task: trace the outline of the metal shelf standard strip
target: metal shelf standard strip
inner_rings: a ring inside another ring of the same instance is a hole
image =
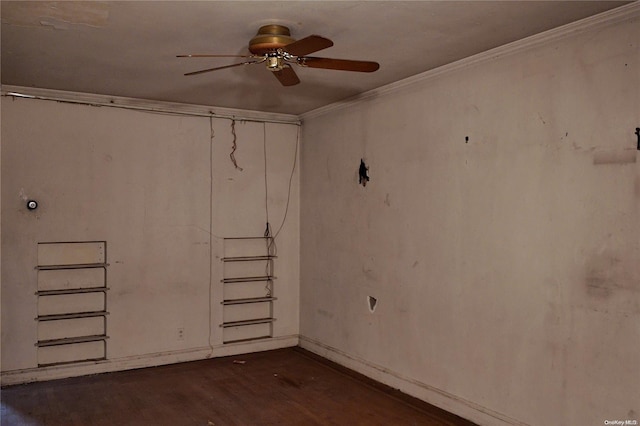
[[[257,277],[246,277],[226,278],[221,280],[221,282],[226,283],[252,282],[259,281],[271,281],[277,278],[274,276],[259,276]]]
[[[253,239],[257,240],[262,239],[271,239],[274,237],[268,236],[258,236],[256,237],[226,237],[223,239],[228,240],[249,240]]]
[[[92,264],[80,264],[58,265],[40,265],[35,267],[35,269],[40,270],[48,270],[69,269],[73,269],[96,268],[104,268],[110,265],[107,263],[96,263]]]
[[[105,335],[95,335],[91,336],[83,336],[68,338],[54,339],[39,341],[34,346],[41,347],[56,346],[61,345],[99,341],[108,339],[109,337]]]
[[[104,316],[109,315],[109,312],[105,311],[94,311],[92,312],[85,312],[62,314],[58,314],[46,315],[40,316],[35,318],[36,321],[46,321],[68,319],[82,318]]]
[[[34,293],[39,296],[57,295],[76,294],[83,293],[102,292],[106,292],[111,288],[105,287],[87,287],[85,288],[62,289],[50,290],[41,290]]]
[[[229,344],[246,342],[258,340],[269,339],[273,337],[270,335],[266,335],[264,336],[252,337],[248,338],[238,339],[233,340],[223,341],[224,344]]]
[[[221,259],[221,261],[226,262],[233,262],[254,261],[264,261],[274,259],[278,258],[276,257],[278,256],[269,255],[265,255],[263,256],[245,256],[229,257],[225,257]]]
[[[251,325],[269,323],[275,322],[275,318],[259,318],[261,319],[242,320],[240,321],[226,322],[222,324],[221,323],[221,327],[226,328],[231,327]]]
[[[229,305],[246,304],[253,303],[270,302],[278,299],[275,297],[257,297],[255,298],[230,299],[221,302],[222,305]]]
[[[107,359],[105,354],[105,356],[101,357],[84,359],[67,361],[50,363],[38,363],[38,367],[48,367],[64,365],[72,364],[76,363],[89,362],[102,361]]]

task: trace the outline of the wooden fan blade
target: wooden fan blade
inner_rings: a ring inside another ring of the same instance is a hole
[[[285,64],[285,67],[281,70],[273,72],[274,76],[278,79],[283,86],[291,86],[301,83],[297,75],[291,66]]]
[[[247,62],[243,62],[229,65],[212,68],[200,70],[199,71],[191,72],[185,74],[183,75],[188,76],[205,73],[218,70],[240,66],[258,63],[257,61],[245,61]]]
[[[208,54],[184,54],[182,55],[176,55],[176,57],[181,58],[189,58],[193,57],[204,58],[212,57],[227,58],[232,58],[236,57],[241,58],[249,58],[252,56],[242,55],[230,55]]]
[[[364,61],[348,60],[327,58],[311,57],[298,58],[298,64],[302,66],[317,68],[351,71],[362,72],[373,72],[379,69],[380,65],[376,62]]]
[[[294,56],[302,56],[333,46],[333,42],[326,38],[319,36],[315,35],[311,35],[302,39],[289,44],[283,47],[284,51]]]

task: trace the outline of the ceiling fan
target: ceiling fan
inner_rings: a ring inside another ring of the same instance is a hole
[[[294,64],[304,67],[363,72],[373,72],[379,69],[379,64],[376,62],[314,57],[307,55],[333,46],[333,41],[315,34],[296,41],[290,34],[289,27],[273,24],[260,27],[257,34],[249,42],[250,55],[230,55],[200,54],[178,55],[176,57],[228,57],[245,58],[243,62],[186,73],[185,75],[189,76],[239,66],[265,63],[267,67],[283,86],[292,86],[301,82],[290,64]]]

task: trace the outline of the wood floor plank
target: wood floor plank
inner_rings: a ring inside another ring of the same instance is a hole
[[[387,387],[299,348],[279,350],[91,376],[7,387],[0,390],[1,426],[48,426],[175,425],[224,426],[271,425],[317,426],[330,425],[369,426],[378,425],[473,426],[470,422]]]

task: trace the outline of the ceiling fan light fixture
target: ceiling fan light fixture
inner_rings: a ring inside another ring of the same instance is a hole
[[[266,63],[267,67],[270,71],[279,71],[283,69],[284,65],[284,61],[280,54],[276,53],[272,54],[269,54],[266,59]]]

